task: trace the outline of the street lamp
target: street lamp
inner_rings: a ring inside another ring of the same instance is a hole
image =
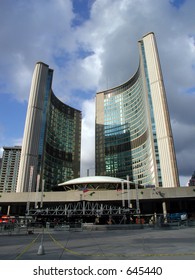
[[[87,171],[87,178],[89,175],[89,171],[91,170],[95,170],[95,167],[91,167],[93,168],[88,168]]]

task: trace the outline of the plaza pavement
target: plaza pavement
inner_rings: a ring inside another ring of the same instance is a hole
[[[0,260],[195,260],[195,227],[184,226],[175,228],[143,228],[141,229],[95,230],[90,229],[86,230],[74,230],[36,229],[28,233],[24,230],[19,232],[13,232],[9,234],[4,232],[0,232]]]

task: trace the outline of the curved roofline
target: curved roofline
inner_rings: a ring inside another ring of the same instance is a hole
[[[36,64],[41,64],[49,68],[49,65],[41,61],[37,61]],[[53,70],[52,68],[51,70]]]
[[[97,183],[123,183],[121,182],[128,183],[126,182],[134,183],[130,181],[129,181],[119,178],[107,176],[88,176],[86,177],[82,177],[74,179],[58,184],[58,186],[76,185],[79,184]]]
[[[108,89],[102,90],[96,93],[98,94],[103,93],[108,94],[111,92],[109,91],[114,91],[120,89],[122,87],[126,86],[130,83],[134,83],[134,79],[137,78],[138,72],[139,74],[140,66],[140,55],[139,58],[139,64],[137,69],[135,73],[136,74],[134,74],[125,82],[119,85]],[[138,40],[138,44],[142,41],[143,41],[144,38],[150,35],[153,35],[154,37],[154,32],[150,32],[146,33],[146,34],[142,36],[142,39]]]
[[[75,108],[65,103],[60,99],[57,97],[53,91],[52,89],[51,92],[55,98],[56,98],[59,103],[60,101],[61,106],[64,106],[68,108],[72,109],[76,111],[81,112],[81,110]]]
[[[110,93],[110,90],[112,92],[121,88],[130,84],[131,83],[133,83],[134,85],[135,80],[134,82],[135,77],[136,79],[140,69],[140,61],[137,69],[136,72],[132,75],[130,79],[129,79],[125,82],[117,86],[104,90],[97,92],[97,94],[103,93],[108,94]],[[137,82],[137,79],[136,80]]]
[[[154,32],[152,31],[150,32],[149,32],[142,36],[142,39],[147,36],[150,35],[154,35]]]

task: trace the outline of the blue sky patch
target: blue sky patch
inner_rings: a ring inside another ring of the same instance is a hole
[[[185,0],[170,0],[169,3],[174,7],[178,9],[180,9],[181,6],[185,4],[184,3],[187,1]]]
[[[194,87],[188,88],[186,91],[187,94],[195,94],[195,85]]]
[[[4,137],[7,138],[9,134],[9,138],[16,139],[20,138],[23,133],[25,118],[27,107],[27,102],[19,102],[13,98],[12,94],[6,93],[4,95],[2,92],[0,96],[1,100],[1,117],[0,122],[5,128],[5,133]],[[9,143],[9,140],[6,140],[5,145],[12,145],[12,143]],[[18,129],[13,129],[16,128]]]
[[[95,53],[93,51],[87,50],[82,47],[80,47],[78,51],[78,58],[83,59],[84,59],[89,56],[93,55]]]
[[[91,98],[91,96],[92,96],[96,97],[95,96],[96,89],[95,88],[91,90],[83,90],[78,88],[74,88],[76,89],[72,90],[72,95],[76,97],[78,96],[78,97],[83,99],[83,100],[87,98]],[[76,108],[80,110],[81,110],[80,104],[78,104],[77,107],[74,108]]]
[[[65,52],[62,52],[53,56],[54,62],[60,67],[65,67],[66,64],[67,66],[67,64],[71,59],[71,54],[67,52],[63,51]]]
[[[95,0],[72,0],[73,7],[73,11],[76,15],[75,19],[73,20],[72,25],[73,27],[81,25],[84,22],[90,18],[90,13],[92,5],[93,4]]]

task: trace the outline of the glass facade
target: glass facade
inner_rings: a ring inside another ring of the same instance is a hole
[[[39,144],[39,156],[37,174],[40,174],[41,182],[40,181],[40,187],[44,179],[44,191],[50,191],[55,188],[58,184],[80,176],[80,167],[81,123],[81,112],[61,102],[54,94],[51,88],[53,74],[53,70],[48,69],[48,75],[46,81],[43,110],[42,117],[42,121]]]
[[[145,98],[142,80],[140,76],[140,72],[139,69],[135,76],[127,83],[112,90],[106,91],[104,95],[104,142],[105,150],[101,152],[105,153],[105,171],[97,169],[98,175],[102,174],[103,171],[106,175],[125,179],[128,174],[131,181],[137,182],[140,184],[150,184],[154,175],[151,171],[152,165],[150,157],[151,144],[148,135],[149,124],[147,120],[146,100]]]
[[[50,104],[48,112],[48,117],[46,133],[45,138],[45,144],[42,176],[45,181],[45,189],[49,190],[53,186],[57,186],[58,183],[66,181],[80,176],[80,150],[81,120],[81,116],[80,112],[65,104],[60,101],[52,92],[51,95]]]

